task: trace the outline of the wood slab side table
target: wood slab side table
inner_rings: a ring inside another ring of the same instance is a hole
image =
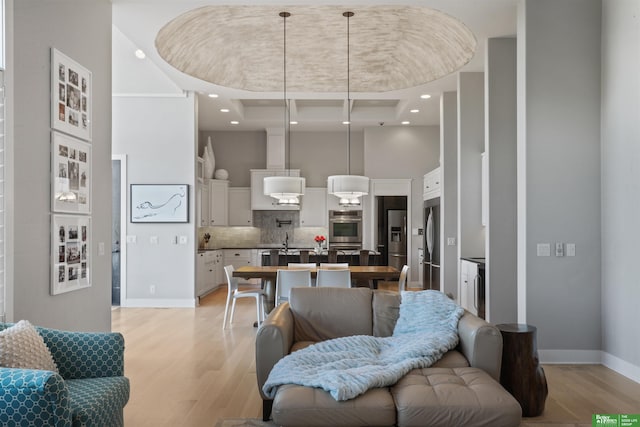
[[[500,382],[506,390],[512,394],[521,405],[524,417],[534,417],[540,415],[544,411],[545,401],[548,394],[548,388],[543,368],[540,366],[537,351],[536,335],[537,327],[525,324],[499,324],[495,326],[501,331],[503,339],[503,349]]]

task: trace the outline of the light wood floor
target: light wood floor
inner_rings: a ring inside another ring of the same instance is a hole
[[[162,426],[213,427],[219,418],[260,418],[261,404],[255,377],[254,342],[256,330],[252,325],[255,318],[255,304],[253,299],[239,299],[234,322],[226,331],[221,330],[226,292],[224,288],[204,297],[199,307],[192,309],[117,308],[112,311],[112,328],[125,336],[125,373],[131,381],[131,397],[125,409],[125,423],[127,427]],[[529,426],[556,424],[571,426],[577,425],[591,426],[591,413],[640,413],[640,385],[600,365],[544,365],[549,391],[543,416],[522,420]]]

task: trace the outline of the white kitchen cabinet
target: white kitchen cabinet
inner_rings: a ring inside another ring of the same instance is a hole
[[[199,297],[208,293],[215,289],[219,285],[218,258],[221,257],[220,251],[205,251],[197,254],[196,285],[196,296]]]
[[[292,176],[297,177],[301,175],[299,169],[285,170],[251,169],[251,210],[299,210],[300,206],[282,206],[278,205],[276,199],[264,194],[264,178],[271,176]]]
[[[233,187],[228,189],[228,209],[229,215],[228,226],[253,226],[252,218],[253,216],[251,208],[251,190],[247,187]]]
[[[197,215],[196,224],[200,227],[209,226],[209,188],[207,183],[200,183],[200,181],[197,185],[196,202],[196,211]]]
[[[252,249],[224,249],[224,265],[233,265],[235,270],[243,266],[252,266]]]
[[[306,187],[304,196],[302,198],[300,214],[299,219],[300,223],[300,227],[327,227],[328,220],[327,203],[327,188],[320,188]]]
[[[207,285],[207,275],[208,271],[205,256],[205,252],[198,252],[196,258],[196,287],[195,292],[196,296],[201,296],[205,292]]]
[[[428,200],[441,196],[441,168],[439,167],[424,175],[423,180],[423,200]]]
[[[261,265],[256,263],[256,256],[257,250],[251,249],[224,249],[224,265],[233,265],[234,269],[237,269],[243,266]],[[241,281],[244,283],[249,282],[255,284],[259,284],[261,280],[257,279],[246,280],[244,279]]]
[[[213,251],[215,254],[214,259],[215,257],[214,272],[214,289],[221,286],[226,286],[226,276],[224,270],[224,255],[222,250]]]
[[[480,279],[479,272],[479,266],[477,263],[465,260],[460,260],[460,267],[461,271],[460,278],[460,287],[459,291],[460,299],[460,305],[474,315],[478,315],[477,296],[478,280]]]
[[[229,181],[223,180],[208,180],[209,190],[209,226],[228,226],[228,187]]]

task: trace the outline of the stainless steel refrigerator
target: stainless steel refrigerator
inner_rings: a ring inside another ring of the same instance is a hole
[[[407,210],[387,210],[387,228],[388,265],[401,270],[407,261]]]
[[[424,262],[423,260],[424,276],[423,289],[440,290],[440,202],[440,198],[433,198],[424,202],[424,219],[425,223],[424,234]]]

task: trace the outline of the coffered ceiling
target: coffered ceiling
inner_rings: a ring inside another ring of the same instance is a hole
[[[443,91],[456,90],[456,71],[482,71],[485,45],[488,37],[515,36],[516,0],[453,0],[365,2],[345,1],[338,6],[320,6],[308,1],[297,1],[286,6],[272,1],[239,2],[162,0],[113,0],[114,41],[113,45],[114,63],[125,60],[134,67],[153,66],[170,81],[176,92],[193,91],[199,94],[199,126],[201,130],[252,130],[283,125],[283,39],[283,19],[277,14],[284,9],[292,14],[287,20],[287,98],[291,100],[291,119],[297,121],[294,130],[341,130],[350,107],[352,129],[383,125],[430,125],[439,123],[439,96]],[[347,103],[347,19],[341,14],[348,10],[355,12],[349,23],[349,85],[351,102]],[[114,93],[132,91],[119,83],[129,79],[114,68]],[[130,60],[137,48],[145,51],[146,59]],[[420,98],[424,94],[432,95],[429,99]]]

